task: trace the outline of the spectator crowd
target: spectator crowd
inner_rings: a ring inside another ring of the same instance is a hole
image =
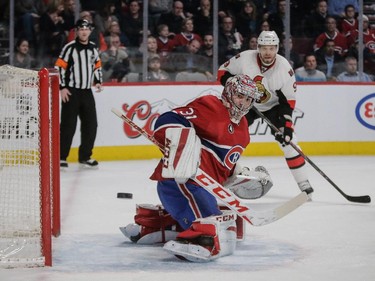
[[[79,18],[89,21],[93,29],[89,39],[97,45],[102,62],[104,82],[142,81],[143,60],[145,52],[147,59],[148,81],[179,81],[179,79],[207,81],[214,81],[216,75],[213,71],[213,25],[214,17],[218,17],[219,26],[218,39],[218,66],[245,49],[257,49],[257,35],[264,30],[274,30],[280,38],[279,54],[284,55],[287,43],[290,53],[290,62],[297,75],[297,81],[365,81],[374,80],[375,70],[375,31],[371,26],[368,15],[358,15],[358,0],[318,0],[312,1],[290,0],[290,28],[291,38],[285,42],[286,0],[263,1],[259,0],[218,0],[218,13],[213,15],[213,0],[149,0],[148,15],[147,42],[143,43],[143,1],[135,0],[82,1],[76,0],[15,0],[15,48],[13,65],[25,68],[53,67],[62,47],[68,42],[75,40],[75,17],[76,5],[80,7]],[[359,53],[358,28],[363,29],[363,45],[364,71],[368,74],[358,76],[357,68]],[[3,23],[7,21],[7,7],[2,7],[3,15],[0,19]],[[359,27],[359,17],[363,19],[363,26]]]

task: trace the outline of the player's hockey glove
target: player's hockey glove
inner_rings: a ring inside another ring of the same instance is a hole
[[[294,129],[293,128],[293,124],[292,119],[290,115],[282,115],[284,116],[280,116],[280,123],[285,125],[283,127],[279,128],[280,130],[280,132],[276,132],[275,135],[275,139],[283,146],[289,145],[289,144],[293,137],[293,133]]]

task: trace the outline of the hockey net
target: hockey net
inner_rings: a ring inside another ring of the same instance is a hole
[[[43,69],[39,71],[27,70],[4,65],[0,67],[0,267],[27,267],[52,265],[52,235],[58,236],[60,232],[59,155],[59,79],[57,73],[52,70]]]

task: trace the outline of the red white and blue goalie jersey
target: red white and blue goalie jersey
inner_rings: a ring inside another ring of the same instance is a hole
[[[250,139],[247,120],[243,117],[238,125],[230,121],[228,109],[223,105],[221,100],[217,96],[211,95],[205,95],[198,98],[184,106],[176,108],[169,112],[163,114],[156,120],[155,127],[154,136],[160,143],[165,144],[165,132],[167,128],[176,127],[193,127],[202,144],[200,168],[206,172],[218,182],[222,184],[232,173],[232,170],[246,147],[249,143]],[[160,162],[151,177],[152,180],[163,180],[161,174],[162,166],[162,162]]]

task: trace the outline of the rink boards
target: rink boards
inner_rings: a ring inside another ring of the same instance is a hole
[[[375,88],[373,83],[363,84],[348,83],[344,84],[303,83],[298,85],[296,109],[293,116],[299,144],[306,154],[313,155],[375,155]],[[157,148],[123,122],[111,112],[111,108],[122,109],[128,117],[145,130],[151,133],[155,121],[160,114],[177,106],[182,105],[200,95],[211,94],[220,95],[222,87],[214,83],[180,84],[152,84],[147,83],[139,84],[131,83],[127,84],[110,84],[105,86],[104,91],[95,95],[99,127],[93,157],[99,160],[116,160],[157,158],[161,155]],[[250,127],[251,143],[245,151],[245,155],[266,156],[281,155],[281,151],[273,138],[267,125],[259,119]],[[79,145],[79,126],[78,126],[69,160],[76,161],[77,149]]]

